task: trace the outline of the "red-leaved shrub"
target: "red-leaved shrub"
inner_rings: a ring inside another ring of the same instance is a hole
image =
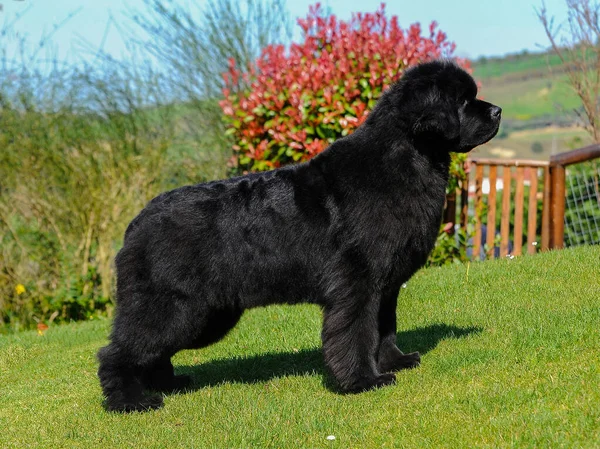
[[[303,42],[292,44],[287,52],[282,45],[269,45],[251,68],[242,76],[232,60],[229,71],[224,75],[226,86],[221,106],[229,126],[228,132],[234,136],[232,165],[240,172],[271,169],[287,163],[306,160],[322,151],[333,141],[352,132],[364,119],[386,87],[399,78],[407,67],[439,57],[451,57],[455,47],[437,27],[436,21],[430,24],[428,36],[423,36],[420,25],[416,23],[405,29],[400,28],[397,15],[387,19],[384,4],[374,13],[355,13],[349,22],[338,20],[334,15],[326,16],[318,3],[310,7],[308,17],[297,21],[303,32]],[[468,61],[458,61],[464,66],[468,66]]]

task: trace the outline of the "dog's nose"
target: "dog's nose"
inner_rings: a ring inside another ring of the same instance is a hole
[[[501,114],[502,110],[501,108],[497,106],[493,106],[491,109],[491,117],[495,119],[499,118]]]

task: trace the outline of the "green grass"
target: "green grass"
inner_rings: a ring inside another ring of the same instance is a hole
[[[336,394],[330,378],[324,374],[320,345],[320,311],[314,306],[272,307],[250,311],[224,341],[203,350],[182,352],[173,359],[177,371],[194,375],[194,391],[166,397],[164,409],[144,414],[121,415],[104,412],[96,373],[95,351],[106,343],[109,321],[97,321],[52,327],[43,336],[31,331],[0,337],[0,447],[164,448],[183,447],[212,448],[335,448],[586,447],[600,447],[600,350],[600,300],[599,246],[482,263],[429,269],[419,272],[401,292],[398,310],[398,343],[405,351],[421,350],[423,363],[418,369],[398,373],[396,386],[356,395]]]

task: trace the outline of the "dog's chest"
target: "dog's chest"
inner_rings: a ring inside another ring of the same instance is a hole
[[[436,185],[437,188],[423,189],[411,195],[403,195],[388,207],[389,213],[387,219],[381,221],[386,224],[382,232],[388,236],[384,239],[389,242],[388,249],[392,251],[391,257],[395,260],[402,260],[405,264],[414,265],[418,268],[423,265],[434,246],[438,235],[443,213],[445,198],[445,188]]]

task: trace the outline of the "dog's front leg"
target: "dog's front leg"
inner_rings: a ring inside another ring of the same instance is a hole
[[[399,288],[388,288],[382,296],[379,307],[378,322],[380,339],[377,362],[379,371],[383,373],[391,372],[418,366],[420,363],[420,355],[417,351],[406,355],[397,347],[396,342],[397,338],[396,333],[396,314],[397,300],[399,292]]]
[[[394,383],[396,375],[389,373],[382,373],[378,370],[376,358],[379,345],[378,320],[378,301],[352,298],[343,299],[335,298],[325,307],[322,337],[325,362],[345,392],[359,392]]]

